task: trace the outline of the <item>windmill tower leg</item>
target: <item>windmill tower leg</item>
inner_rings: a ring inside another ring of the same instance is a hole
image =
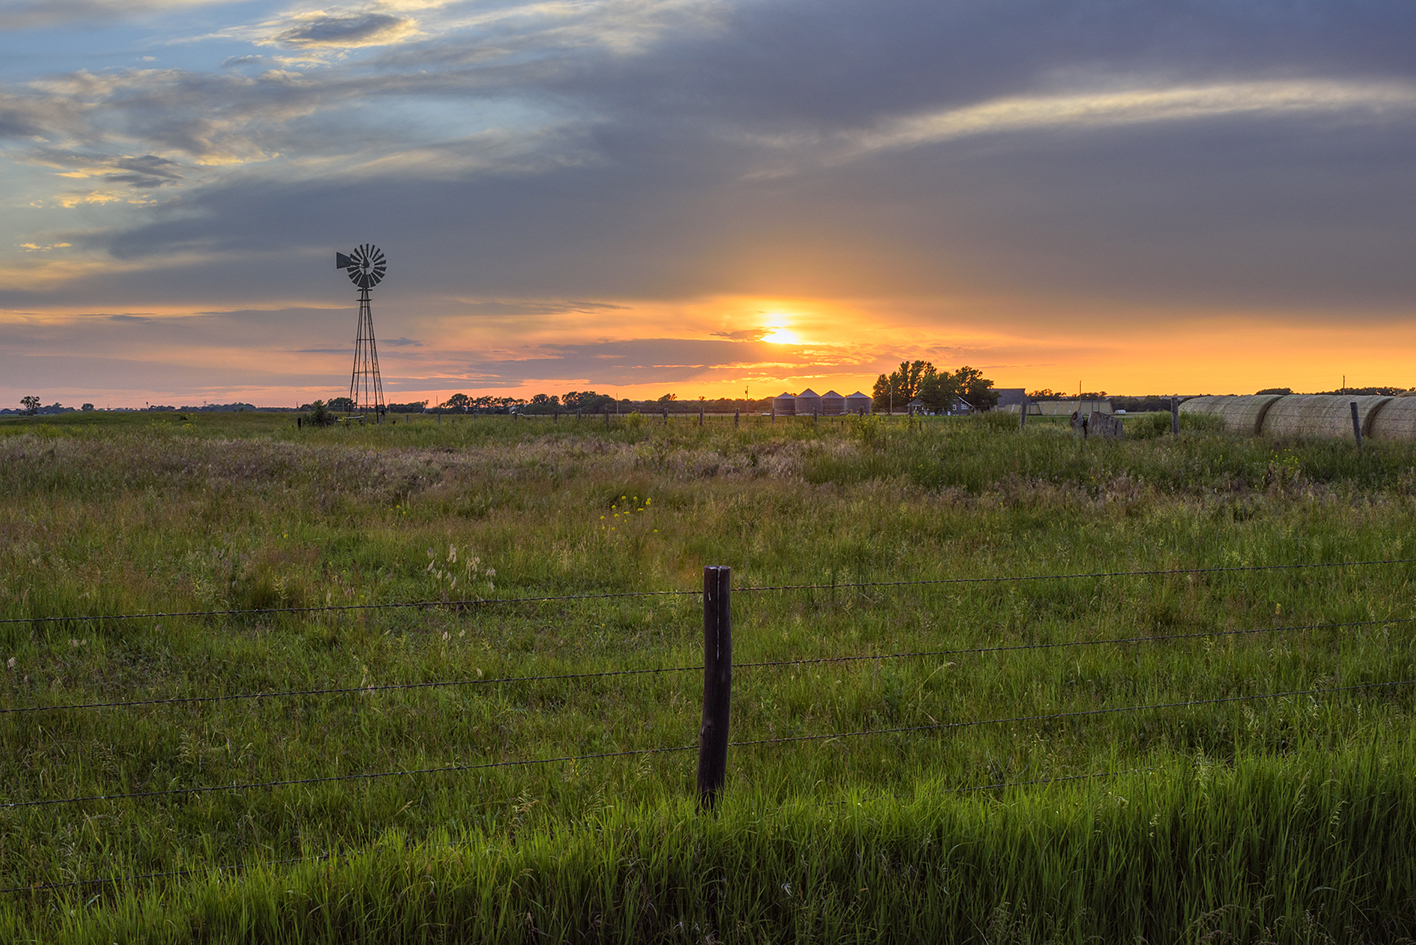
[[[385,407],[372,320],[370,294],[368,288],[361,288],[359,301],[360,305],[358,332],[351,380],[349,397],[355,411],[366,413],[373,411],[377,422],[381,422]]]

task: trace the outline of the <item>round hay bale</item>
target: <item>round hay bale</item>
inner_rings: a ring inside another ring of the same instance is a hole
[[[1381,405],[1373,411],[1369,420],[1370,428],[1363,433],[1375,439],[1416,441],[1416,397],[1399,396]]]
[[[1261,431],[1267,437],[1298,437],[1349,438],[1353,437],[1353,429],[1350,403],[1358,403],[1358,416],[1365,436],[1369,428],[1369,421],[1374,413],[1392,398],[1379,395],[1290,395],[1282,397],[1268,409],[1262,420]]]
[[[1220,418],[1227,430],[1248,435],[1258,435],[1264,422],[1266,412],[1278,401],[1282,399],[1282,395],[1228,395],[1194,397],[1181,402],[1179,412],[1213,416]]]

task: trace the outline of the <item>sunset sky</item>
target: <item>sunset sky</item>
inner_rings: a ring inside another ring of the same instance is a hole
[[[0,407],[17,407],[21,396],[104,406],[242,401],[285,406],[347,392],[357,314],[356,291],[332,259],[367,241],[386,251],[390,273],[373,297],[386,397],[392,401],[592,389],[624,396],[762,396],[808,387],[852,393],[905,357],[980,368],[1000,386],[1141,393],[1251,392],[1265,386],[1416,385],[1416,4],[1405,2],[1010,0],[392,0],[344,5],[258,0],[0,0]]]

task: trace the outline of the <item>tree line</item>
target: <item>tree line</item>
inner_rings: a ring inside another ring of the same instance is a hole
[[[904,361],[893,373],[878,375],[873,390],[873,405],[878,410],[900,409],[917,398],[931,411],[954,411],[960,402],[976,410],[989,410],[997,404],[998,394],[993,388],[993,381],[984,377],[979,369],[965,365],[952,372],[937,369],[929,360]]]

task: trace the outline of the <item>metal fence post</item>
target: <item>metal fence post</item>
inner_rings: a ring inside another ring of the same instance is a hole
[[[731,568],[724,566],[705,566],[704,571],[704,681],[702,718],[699,739],[699,758],[697,776],[697,790],[700,809],[712,809],[725,782],[728,743],[732,660],[730,592]]]

